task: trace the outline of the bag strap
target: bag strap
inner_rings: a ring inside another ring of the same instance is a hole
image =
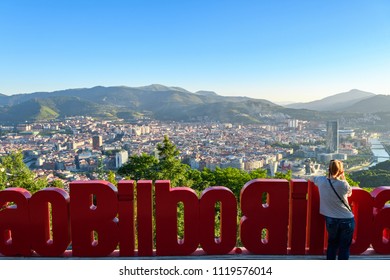
[[[349,204],[346,203],[339,195],[336,191],[330,179],[328,177],[328,180],[334,192],[347,209],[351,212],[352,212],[351,208],[350,208]]]

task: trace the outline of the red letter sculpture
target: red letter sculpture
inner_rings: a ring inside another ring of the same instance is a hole
[[[116,218],[118,210],[117,193],[117,189],[110,183],[103,181],[80,181],[70,183],[70,194],[71,200],[70,205],[72,236],[73,256],[87,256],[92,257],[107,256],[115,250],[119,239],[119,232]],[[96,199],[96,205],[92,204],[94,195]],[[94,239],[95,233],[98,238]]]
[[[286,180],[279,180],[275,179],[271,180],[257,179],[249,182],[245,185],[241,191],[241,207],[243,216],[241,219],[240,230],[241,240],[243,244],[251,253],[258,254],[287,254],[288,219],[289,203],[289,182]],[[262,198],[264,193],[268,194],[267,203],[263,205]]]
[[[370,193],[360,188],[355,187],[354,186],[352,196],[348,199],[354,213],[356,223],[353,242],[351,246],[351,254],[360,254],[366,251],[370,245],[372,237],[373,223],[373,199]]]
[[[134,256],[134,249],[135,245],[134,238],[135,240],[134,215],[134,181],[120,181],[118,184],[118,199],[119,233],[120,256]]]
[[[318,187],[314,183],[310,181],[309,183],[308,196],[308,216],[307,239],[307,246],[309,249],[308,253],[311,255],[320,255],[324,254],[325,238],[325,221],[323,217],[319,212],[320,203],[319,192]]]
[[[31,256],[29,229],[28,199],[32,196],[27,190],[20,188],[8,188],[0,192],[0,253],[6,256],[15,256],[19,255],[26,256]],[[10,206],[7,205],[11,202],[15,203]]]
[[[137,182],[137,212],[138,234],[138,256],[153,256],[153,215],[152,192],[152,181],[141,180]]]
[[[58,256],[62,255],[70,244],[69,217],[69,203],[70,199],[68,193],[62,189],[56,188],[46,188],[39,191],[33,195],[29,202],[29,208],[31,224],[31,233],[32,249],[41,256]],[[49,203],[51,204],[52,218],[52,240],[50,237],[50,214]]]
[[[374,225],[372,231],[373,232],[372,239],[372,244],[375,251],[380,254],[390,254],[389,229],[390,231],[390,207],[386,204],[390,199],[390,187],[379,187],[375,189],[371,193],[374,198],[374,214],[375,212],[374,221]]]
[[[197,249],[199,242],[199,201],[197,195],[194,190],[186,187],[182,187],[170,188],[170,181],[158,181],[155,183],[156,193],[156,254],[161,256],[164,255],[189,255]],[[177,206],[180,201],[184,204],[184,238],[178,240],[177,233]]]
[[[307,213],[307,203],[308,183],[304,180],[300,180],[296,179],[290,181],[290,190],[291,194],[289,224],[289,240],[290,254],[297,255],[304,255],[306,252],[306,235]]]
[[[202,192],[200,203],[200,243],[204,251],[208,254],[226,254],[233,250],[236,244],[237,236],[237,204],[235,196],[231,190],[225,187],[211,187]],[[215,206],[217,202],[220,202],[220,237],[215,239]]]

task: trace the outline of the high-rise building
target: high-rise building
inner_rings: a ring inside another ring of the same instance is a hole
[[[338,121],[328,121],[327,124],[327,134],[326,141],[327,153],[338,153],[339,139],[338,125]]]
[[[128,152],[125,150],[121,150],[120,152],[116,153],[115,159],[116,164],[116,168],[119,168],[128,161]]]
[[[94,150],[96,150],[100,149],[100,148],[102,145],[102,136],[98,135],[94,135],[92,138],[92,145]]]

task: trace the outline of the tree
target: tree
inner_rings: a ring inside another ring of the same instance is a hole
[[[116,186],[117,185],[115,173],[114,172],[110,170],[108,173],[108,178],[107,180],[111,183]]]
[[[64,188],[64,184],[61,180],[57,179],[53,180],[52,182],[50,182],[49,186],[52,187],[60,188],[62,189]]]
[[[134,155],[130,156],[128,162],[118,169],[118,175],[125,176],[137,181],[143,179],[153,180],[157,179],[157,168],[158,160],[154,156],[146,154],[145,152],[140,155]]]
[[[353,180],[349,174],[345,173],[345,178],[347,182],[348,182],[350,186],[359,186],[360,184],[360,182],[356,181]]]
[[[104,174],[105,175],[103,159],[100,157],[99,156],[97,164],[96,171],[98,175],[98,179],[101,180],[105,179],[104,178]]]
[[[23,161],[23,154],[19,151],[15,151],[6,156],[0,158],[0,190],[9,187],[20,187],[25,189],[33,193],[47,186],[47,181],[43,178],[38,178],[37,180],[35,175],[27,166]]]
[[[293,171],[289,170],[285,173],[281,172],[276,172],[274,178],[279,179],[285,179],[290,181],[292,178],[292,172]]]
[[[202,172],[198,171],[200,170],[193,169],[189,169],[186,176],[187,178],[187,185],[185,186],[190,186],[194,189],[200,191],[201,191],[207,187],[209,186],[207,181],[203,180],[202,177]]]
[[[5,172],[5,168],[3,166],[1,162],[1,159],[0,161],[0,191],[6,188],[7,184],[7,173]]]
[[[265,169],[258,169],[250,171],[251,172],[249,174],[252,181],[254,179],[267,178],[267,170]]]
[[[172,186],[188,185],[188,181],[187,172],[189,172],[190,168],[188,165],[182,163],[178,157],[180,152],[177,148],[169,139],[166,134],[164,137],[163,144],[159,143],[157,146],[159,161],[157,165],[157,179],[166,180],[170,180]]]
[[[163,160],[168,160],[176,158],[178,155],[179,157],[180,152],[174,144],[170,141],[168,136],[164,134],[164,138],[162,144],[160,143],[157,144],[158,155],[160,160],[165,161]]]
[[[232,192],[237,196],[235,197],[239,197],[242,188],[247,182],[251,180],[249,173],[243,170],[241,170],[237,168],[227,167],[229,168],[221,168],[217,167],[214,172],[215,180],[215,184],[219,186],[224,186],[232,190]]]

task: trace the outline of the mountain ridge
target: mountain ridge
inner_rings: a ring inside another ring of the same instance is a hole
[[[357,89],[353,89],[347,92],[340,93],[326,97],[322,99],[309,102],[297,103],[290,104],[284,106],[293,109],[306,109],[320,111],[339,111],[349,107],[355,103],[375,96],[376,94],[370,92],[362,91]]]
[[[269,101],[244,97],[225,97],[211,91],[199,91],[194,93],[179,87],[169,87],[157,84],[153,84],[145,87],[129,87],[121,86],[109,87],[97,86],[90,88],[82,88],[61,90],[50,92],[38,92],[27,94],[18,94],[0,98],[0,119],[10,121],[31,120],[42,119],[45,115],[48,119],[57,117],[70,116],[77,114],[81,114],[103,117],[133,116],[135,112],[150,117],[167,120],[183,120],[190,121],[199,119],[199,110],[209,114],[202,117],[217,121],[221,119],[227,120],[229,116],[237,120],[236,115],[243,119],[247,118],[249,123],[254,120],[259,121],[256,111],[263,110],[269,113],[273,110],[283,110],[283,108]],[[220,112],[218,116],[213,114],[213,106],[225,107],[225,112]],[[256,110],[250,109],[256,99]],[[15,114],[17,109],[20,114]]]
[[[152,84],[148,86],[135,87],[119,86],[82,88],[59,90],[51,92],[40,92],[19,94],[8,96],[0,94],[0,120],[9,121],[31,121],[77,115],[81,114],[105,118],[123,118],[146,117],[164,120],[185,121],[206,120],[257,123],[267,123],[268,119],[279,115],[288,118],[311,119],[325,118],[330,115],[326,111],[353,113],[375,113],[378,107],[382,111],[390,111],[390,97],[380,97],[373,93],[361,91],[356,89],[330,96],[321,100],[308,102],[309,106],[300,105],[299,109],[291,108],[295,106],[281,106],[265,99],[259,99],[242,96],[222,96],[212,91],[202,90],[193,93],[180,87],[168,86],[157,84]],[[323,107],[319,110],[310,109],[313,105]],[[375,102],[380,102],[382,106],[377,106]]]
[[[390,95],[386,95],[380,94],[370,98],[359,101],[348,107],[343,109],[347,112],[355,112],[357,111],[363,113],[375,113],[390,112]]]

